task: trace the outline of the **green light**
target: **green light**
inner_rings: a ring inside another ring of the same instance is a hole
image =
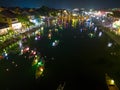
[[[38,62],[38,66],[42,65],[42,62]]]
[[[96,36],[92,33],[89,33],[89,37],[92,38]]]

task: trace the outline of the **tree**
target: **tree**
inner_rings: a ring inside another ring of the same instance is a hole
[[[30,22],[27,16],[19,15],[18,14],[18,18],[17,16],[19,22],[21,22],[23,27],[26,28],[27,28],[32,25],[35,25],[31,22]]]

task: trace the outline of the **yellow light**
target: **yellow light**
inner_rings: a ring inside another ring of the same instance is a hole
[[[37,61],[39,60],[35,59],[35,63],[39,62]]]
[[[76,16],[78,15],[74,13],[74,14],[71,15]]]
[[[43,72],[43,68],[41,67],[38,69],[42,72]]]
[[[43,71],[43,68],[39,69],[42,71]]]
[[[41,30],[44,30],[44,27],[41,27]]]
[[[66,9],[65,11],[64,9],[64,13],[67,13]]]
[[[48,37],[50,40],[51,38],[51,34],[49,32]]]
[[[116,84],[114,82],[114,80],[110,80],[110,84],[112,85]]]

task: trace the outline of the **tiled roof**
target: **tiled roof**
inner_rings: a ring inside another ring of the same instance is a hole
[[[0,29],[4,28],[9,27],[7,23],[0,23]]]
[[[6,17],[13,18],[17,17],[16,16],[15,14],[8,10],[5,10],[1,12],[0,13],[1,14]]]

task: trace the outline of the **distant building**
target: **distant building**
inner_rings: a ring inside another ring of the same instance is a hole
[[[0,23],[0,35],[6,34],[10,28],[8,24],[4,23]]]
[[[39,16],[39,18],[35,17],[35,15],[29,15],[28,17],[30,22],[34,24],[35,25],[40,25],[41,24],[41,20]]]
[[[0,12],[4,10],[4,8],[2,7],[0,7]]]
[[[74,16],[78,16],[80,14],[80,10],[77,8],[76,8],[72,10],[72,15]]]
[[[19,19],[17,19],[15,14],[8,10],[5,10],[1,12],[0,16],[1,22],[5,23],[9,23],[8,24],[10,28],[11,29],[16,30],[17,29],[21,29],[22,28],[22,24],[17,20]]]
[[[14,22],[16,23],[12,23],[12,28],[13,30],[17,30],[22,29],[22,24],[19,22]]]

